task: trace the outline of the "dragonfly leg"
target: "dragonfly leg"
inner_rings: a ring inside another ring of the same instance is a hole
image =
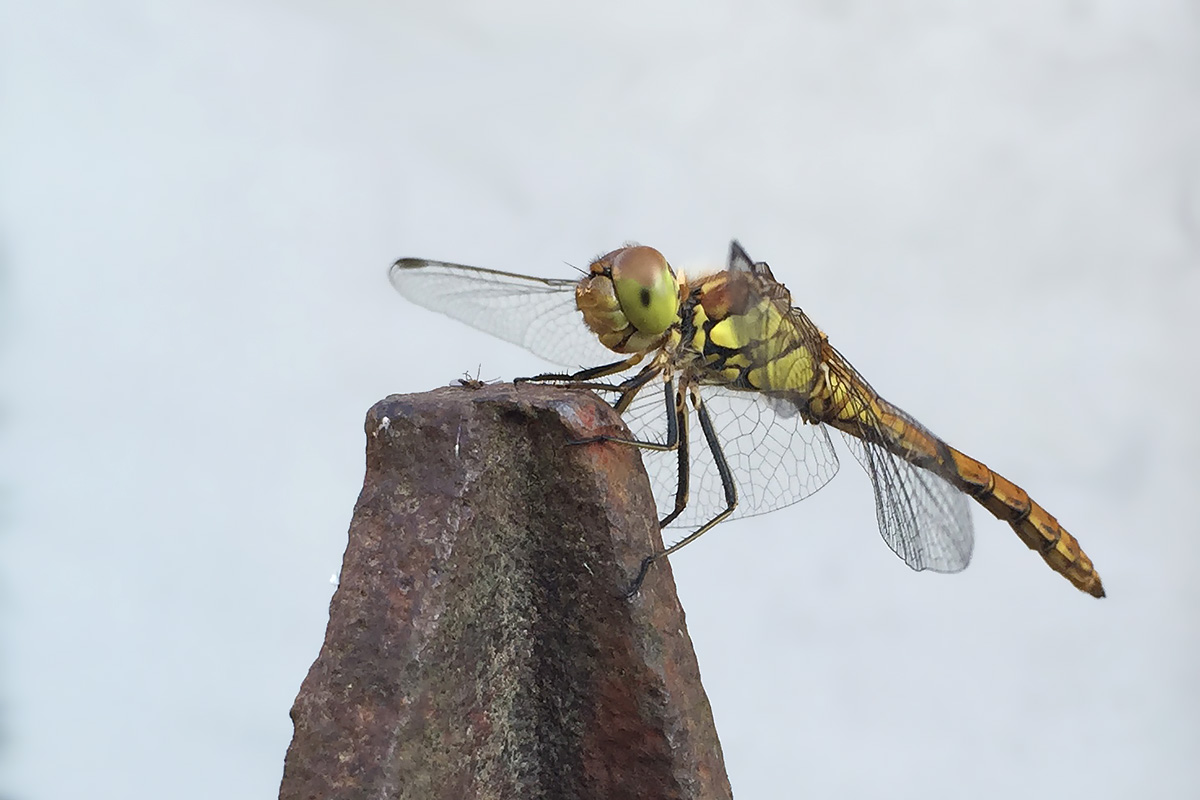
[[[659,521],[660,529],[664,528],[677,518],[686,507],[688,501],[690,478],[689,423],[687,408],[683,391],[674,392],[674,411],[678,433],[679,446],[677,451],[678,459],[677,486],[674,509],[665,517]]]
[[[656,561],[677,551],[694,541],[717,524],[724,520],[735,510],[738,501],[736,485],[708,413],[699,396],[693,387],[692,400],[704,435],[720,477],[727,505],[725,509],[689,535],[662,551],[646,557],[642,562],[638,574],[626,592],[627,598],[632,598],[639,590],[651,565]]]
[[[617,389],[621,392],[621,396],[613,406],[614,410],[619,414],[623,415],[637,395],[650,381],[662,372],[661,367],[655,362],[643,368],[639,373],[618,385]]]
[[[666,442],[653,442],[604,434],[571,441],[567,444],[576,445],[604,442],[623,444],[658,451],[668,451],[677,450],[680,446],[679,414],[676,408],[682,403],[676,400],[676,393],[674,389],[674,380],[670,379],[664,383],[667,418]],[[624,396],[615,409],[622,412],[627,404]],[[646,378],[641,384],[630,390],[635,395],[650,378]],[[649,377],[653,377],[654,373],[648,372]]]
[[[581,389],[585,389],[602,392],[616,392],[621,393],[626,391],[624,384],[614,384],[597,382],[579,381],[564,381],[561,385],[565,387]]]
[[[639,363],[644,357],[645,353],[636,353],[628,358],[612,363],[580,370],[574,373],[545,373],[530,377],[517,378],[513,380],[514,384],[529,382],[559,382],[576,384],[619,373]]]
[[[606,391],[618,393],[622,395],[613,406],[619,414],[623,414],[639,391],[653,378],[661,373],[661,368],[655,362],[644,367],[639,373],[616,384],[588,381],[564,381],[563,383],[573,388],[584,388],[596,391]]]

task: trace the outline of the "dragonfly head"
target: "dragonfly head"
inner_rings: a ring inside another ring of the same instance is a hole
[[[663,255],[655,249],[647,246],[629,246],[614,252],[610,260],[612,281],[622,311],[630,323],[641,333],[652,335],[663,333],[678,317],[679,291],[673,271]]]
[[[678,318],[680,287],[672,270],[662,253],[651,247],[630,245],[608,253],[592,262],[587,276],[580,283],[576,291],[577,304],[589,328],[598,335],[605,345],[619,352],[638,352],[655,345]]]

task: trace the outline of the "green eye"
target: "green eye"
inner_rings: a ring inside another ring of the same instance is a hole
[[[612,275],[616,294],[622,311],[628,320],[639,332],[652,335],[662,333],[678,319],[678,288],[669,265],[661,253],[651,247],[637,246],[625,248],[612,260]]]

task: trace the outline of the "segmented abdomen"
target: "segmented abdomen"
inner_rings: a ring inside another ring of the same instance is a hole
[[[1075,538],[1064,529],[1051,514],[1030,498],[1024,490],[975,459],[947,446],[953,465],[942,477],[969,494],[997,518],[1009,523],[1020,538],[1029,548],[1039,553],[1051,568],[1065,577],[1078,588],[1094,597],[1103,597],[1105,593],[1101,581],[1092,563]]]
[[[950,446],[915,422],[906,414],[880,397],[843,362],[831,359],[827,363],[821,420],[857,437],[876,442],[900,458],[932,472],[973,498],[997,518],[1010,524],[1021,540],[1044,559],[1049,566],[1081,590],[1097,598],[1105,595],[1101,580],[1092,563],[1077,541],[1043,507],[1031,500],[1024,490],[975,459]]]

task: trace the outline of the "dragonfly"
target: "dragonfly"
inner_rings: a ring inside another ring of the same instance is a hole
[[[598,436],[578,442],[610,441],[641,448],[661,516],[659,526],[690,529],[682,539],[644,559],[628,593],[637,593],[652,563],[679,550],[727,519],[773,511],[808,497],[830,481],[840,468],[829,431],[838,430],[872,483],[879,530],[888,546],[912,569],[954,574],[968,567],[974,544],[970,499],[1004,522],[1057,573],[1091,596],[1104,597],[1101,579],[1077,540],[1019,486],[950,445],[877,393],[798,306],[765,262],[754,262],[735,239],[724,271],[692,277],[673,269],[661,252],[632,243],[595,258],[578,279],[544,278],[420,258],[401,258],[389,270],[390,283],[405,298],[524,348],[571,371],[520,378],[605,391],[632,435]]]

